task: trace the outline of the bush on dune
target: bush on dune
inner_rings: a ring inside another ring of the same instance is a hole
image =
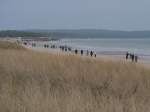
[[[150,71],[144,68],[137,65],[131,63],[117,62],[112,62],[108,61],[83,58],[77,56],[71,55],[66,56],[62,55],[57,55],[45,53],[39,53],[26,50],[9,50],[1,49],[0,52],[0,108],[2,112],[67,112],[146,112],[150,111],[150,94]]]

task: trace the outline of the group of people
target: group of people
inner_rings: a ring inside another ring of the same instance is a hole
[[[54,45],[49,46],[48,44],[44,44],[44,48],[50,48],[48,47],[53,48],[58,48]]]
[[[72,48],[67,46],[59,46],[59,47],[61,50],[67,52],[68,51],[72,52],[71,51],[75,53],[77,56],[77,54],[81,54],[81,56],[84,55],[85,52],[86,56],[89,56],[89,54],[92,58],[92,56],[96,57],[96,53],[93,51],[88,51],[87,49],[87,51],[80,49],[82,50],[74,49],[76,50],[72,50]]]
[[[75,49],[75,54],[78,54],[79,51],[81,55],[85,54],[83,53],[86,52],[86,56],[89,56],[89,54],[92,58],[94,55],[95,59],[97,55],[96,54],[94,51],[87,51],[89,50],[85,51],[81,49],[82,50],[79,50]]]
[[[59,46],[59,47],[61,50],[66,52],[69,51],[71,52],[72,51],[76,54],[81,54],[81,56],[84,55],[85,52],[86,56],[89,56],[89,54],[92,58],[94,55],[95,59],[97,55],[96,56],[96,52],[87,50],[81,50],[83,49],[79,50],[78,49],[72,50],[72,48],[71,47],[65,46]],[[138,62],[138,56],[132,53],[127,52],[126,55],[126,60],[131,59],[132,62]],[[58,48],[54,45],[49,46],[48,44],[44,44],[44,48],[50,48],[48,47],[54,48]],[[36,44],[34,43],[32,43],[32,47],[36,47]],[[27,42],[22,43],[25,45],[27,45]]]
[[[65,46],[59,46],[59,48],[63,51],[67,51],[65,52],[70,51],[73,49],[71,47]]]
[[[126,60],[131,59],[132,62],[138,62],[138,56],[134,54],[127,52],[126,55]]]

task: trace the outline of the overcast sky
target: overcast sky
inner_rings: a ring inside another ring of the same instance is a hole
[[[150,0],[0,0],[0,30],[13,29],[84,29],[82,28],[91,29],[101,29],[124,30],[150,30]]]

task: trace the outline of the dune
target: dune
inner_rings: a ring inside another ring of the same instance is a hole
[[[115,61],[99,59],[98,60],[74,55],[70,54],[64,55],[57,53],[38,52],[36,51],[26,49],[22,49],[14,47],[6,48],[0,43],[0,108],[2,112],[10,111],[13,112],[72,112],[142,112],[146,112],[150,111],[150,94],[150,70],[145,68],[142,66],[132,63],[127,63],[123,61]]]

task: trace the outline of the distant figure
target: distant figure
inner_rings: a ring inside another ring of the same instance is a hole
[[[70,48],[69,46],[68,51],[71,51],[71,47]]]
[[[126,56],[126,61],[129,57],[129,53],[127,51]]]
[[[56,46],[55,45],[51,45],[51,48],[56,48]]]
[[[27,42],[22,43],[25,45],[27,45]]]
[[[91,58],[93,55],[93,51],[90,52]]]
[[[62,50],[63,52],[65,48],[63,47],[65,46],[62,46]]]
[[[131,58],[132,62],[134,62],[134,58],[135,58],[134,54],[131,54]]]
[[[32,43],[32,47],[35,47],[37,45],[34,43]]]
[[[138,60],[138,56],[135,56],[135,61],[137,64]]]
[[[87,49],[87,57],[89,55],[89,51]]]
[[[94,55],[95,59],[97,55],[96,56],[96,52]]]
[[[45,43],[44,48],[48,48],[50,46],[46,44]]]
[[[78,54],[78,50],[76,48],[75,50],[75,54]]]
[[[81,50],[81,55],[83,55],[83,50]]]
[[[65,47],[65,51],[67,52],[67,47]]]

